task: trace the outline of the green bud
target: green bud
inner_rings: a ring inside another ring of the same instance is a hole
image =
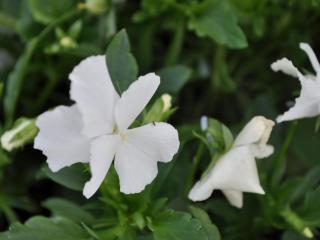
[[[175,108],[171,108],[172,106],[172,97],[168,94],[163,94],[161,97],[156,100],[152,106],[148,111],[144,118],[144,123],[148,123],[155,122],[165,121],[173,114],[176,109]]]
[[[87,10],[94,14],[100,14],[104,12],[108,9],[108,0],[86,0],[86,1],[85,5]]]
[[[1,142],[2,148],[8,151],[11,151],[17,148],[22,147],[33,140],[36,135],[38,131],[38,130],[35,124],[35,119],[21,118],[15,121],[13,128],[5,132],[1,137]]]

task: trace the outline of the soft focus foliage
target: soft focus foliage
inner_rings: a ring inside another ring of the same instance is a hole
[[[252,117],[260,115],[272,120],[291,107],[301,88],[297,80],[280,73],[274,73],[270,68],[270,63],[287,56],[305,77],[314,72],[307,57],[299,48],[299,42],[309,43],[319,58],[320,54],[319,36],[320,0],[84,0],[0,0],[0,97],[1,101],[0,196],[0,240],[55,240],[59,239],[76,240],[220,240],[276,239],[285,240],[318,239],[320,226],[320,203],[319,117],[277,124],[274,128],[269,142],[275,149],[274,154],[267,158],[257,160],[260,183],[266,195],[245,194],[242,208],[238,209],[230,205],[220,191],[215,191],[208,200],[195,203],[188,199],[188,192],[216,157],[227,152],[232,146],[233,138]],[[179,151],[170,163],[158,163],[158,176],[142,193],[125,195],[121,192],[117,172],[112,164],[97,194],[88,201],[82,195],[83,186],[91,177],[88,163],[78,163],[54,173],[48,167],[45,157],[30,144],[37,132],[33,121],[42,113],[60,105],[70,106],[74,103],[69,97],[70,82],[67,77],[74,67],[88,56],[105,54],[114,88],[120,95],[139,76],[154,71],[162,80],[152,100],[136,120],[133,127],[160,121],[167,121],[178,129],[181,144]],[[200,128],[200,118],[204,115],[210,117],[209,127],[205,130]]]

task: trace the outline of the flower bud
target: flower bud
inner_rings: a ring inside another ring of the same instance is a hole
[[[108,7],[108,0],[86,0],[86,1],[85,5],[87,10],[94,14],[100,14],[106,11]]]
[[[12,129],[5,132],[1,137],[1,142],[2,148],[8,151],[12,151],[12,150],[23,146],[28,143],[32,141],[36,135],[38,131],[38,130],[35,124],[35,119],[19,118],[15,123]]]

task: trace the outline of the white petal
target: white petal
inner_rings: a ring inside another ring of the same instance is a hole
[[[249,146],[242,146],[233,148],[219,160],[209,173],[194,186],[189,194],[189,198],[194,201],[201,201],[207,199],[212,193],[214,189],[227,190],[232,190],[244,192],[251,192],[255,193],[264,194],[264,190],[262,188],[260,184],[258,173],[255,160],[252,152]]]
[[[278,116],[276,121],[279,123],[281,122],[293,120],[303,118],[316,116],[320,114],[319,101],[319,99],[310,99],[302,97],[300,97],[296,99],[296,101],[295,105],[282,115]]]
[[[224,190],[222,191],[231,205],[238,208],[242,208],[243,204],[243,193],[240,191],[226,190]]]
[[[89,140],[83,135],[81,133],[82,126],[81,115],[76,105],[70,107],[60,106],[51,111],[46,112],[40,115],[36,120],[36,124],[39,129],[39,132],[34,142],[34,148],[41,150],[47,157],[47,161],[50,169],[54,172],[78,162],[89,162],[89,146],[90,148]]]
[[[115,109],[115,117],[117,126],[120,131],[126,130],[133,122],[136,118],[142,111],[148,103],[154,94],[160,83],[160,77],[152,73],[147,74],[147,75],[139,77],[136,81],[132,83],[129,87],[122,95],[120,99],[117,103]]]
[[[270,136],[272,129],[274,125],[274,122],[262,116],[255,116],[249,121],[238,135],[235,140],[234,142],[234,146],[240,146],[244,145],[258,143],[256,144],[264,145],[266,144]]]
[[[157,166],[157,161],[167,162],[170,161],[178,150],[179,144],[178,134],[175,128],[166,123],[157,123],[153,124],[149,124],[138,128],[128,130],[126,133],[126,137],[116,154],[115,163],[115,167],[120,179],[120,191],[128,194],[140,192],[144,189],[147,184],[151,183],[156,176],[158,171]]]
[[[208,174],[208,175],[199,181],[195,183],[188,195],[188,198],[192,200],[193,201],[203,201],[208,199],[212,194],[214,190],[214,187],[210,180],[209,175],[211,174]]]
[[[289,75],[294,76],[292,77],[297,77],[302,74],[298,71],[298,70],[293,64],[291,61],[286,58],[281,58],[283,59],[278,60],[271,64],[271,69],[276,72],[281,71],[286,74]]]
[[[90,168],[92,177],[85,185],[83,192],[83,194],[86,198],[90,198],[99,188],[103,181],[108,171],[113,160],[120,140],[117,135],[105,135],[95,139],[91,144],[91,149]]]
[[[84,123],[83,133],[89,137],[93,137],[111,133],[114,128],[114,107],[115,103],[119,97],[114,88],[108,72],[105,60],[105,56],[93,56],[83,60],[78,66],[77,65],[69,76],[71,80],[71,88],[70,93],[71,97],[77,104],[82,115]]]
[[[171,125],[167,123],[159,122],[154,123],[145,125],[144,126],[128,130],[127,133],[128,136],[127,141],[131,143],[138,149],[145,153],[148,157],[156,161],[167,162],[171,161],[173,157],[177,152],[180,144],[177,130]]]
[[[127,194],[131,194],[140,192],[144,189],[146,185],[151,183],[156,176],[158,172],[157,165],[157,161],[149,157],[143,150],[139,149],[131,143],[127,141],[124,141],[117,151],[115,158],[115,168],[118,174],[120,181],[120,191]]]
[[[305,43],[300,43],[300,48],[307,54],[312,65],[314,69],[318,76],[320,73],[320,65],[316,56],[314,52],[310,46],[309,44]]]
[[[273,154],[274,150],[274,147],[270,145],[250,145],[251,151],[252,151],[254,156],[259,159],[268,157]]]

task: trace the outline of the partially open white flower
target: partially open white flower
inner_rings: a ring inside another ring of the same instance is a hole
[[[317,59],[315,54],[312,49],[308,44],[304,43],[300,43],[300,48],[307,54],[316,74],[317,75],[304,75],[295,67],[291,61],[286,58],[283,58],[271,64],[272,71],[281,71],[284,73],[299,79],[301,86],[301,92],[299,97],[295,99],[295,105],[282,115],[277,118],[277,122],[280,122],[293,120],[308,117],[312,117],[316,116],[320,114],[320,65]]]
[[[120,190],[126,194],[141,192],[157,175],[157,161],[169,162],[177,151],[179,147],[178,133],[174,127],[169,124],[160,122],[153,124],[149,124],[133,129],[128,129],[150,100],[160,83],[159,77],[153,73],[142,76],[130,85],[128,89],[120,97],[115,90],[110,78],[105,61],[105,56],[94,56],[86,59],[77,66],[70,75],[71,83],[70,96],[77,103],[70,107],[60,106],[39,116],[36,123],[40,131],[35,140],[34,147],[42,151],[47,157],[47,161],[51,170],[55,172],[62,168],[78,162],[89,162],[92,176],[90,180],[85,185],[83,193],[88,199],[96,192],[103,181],[114,159],[115,159],[115,168],[120,178]]]
[[[204,176],[194,185],[189,194],[189,198],[194,201],[202,201],[207,199],[212,195],[213,191],[217,189],[222,191],[232,206],[241,208],[243,204],[243,192],[249,192],[261,194],[265,194],[260,184],[255,158],[262,158],[270,156],[273,152],[273,147],[267,143],[274,125],[273,121],[269,120],[262,116],[256,116],[244,127],[235,140],[231,149],[220,158],[213,167],[209,170],[208,174]]]

